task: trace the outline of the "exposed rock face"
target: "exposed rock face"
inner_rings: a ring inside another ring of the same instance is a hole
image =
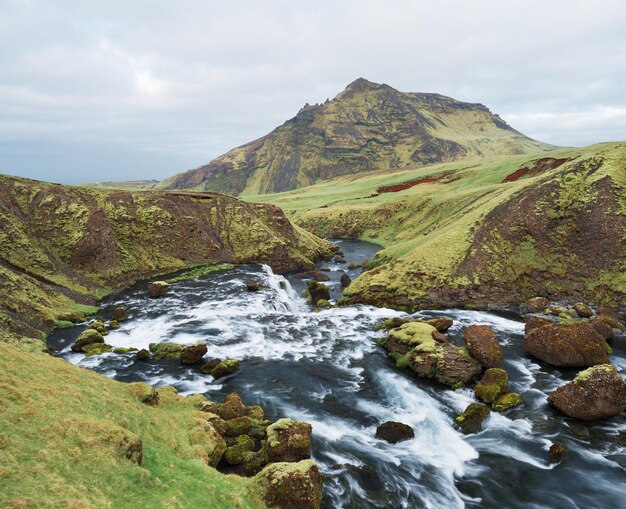
[[[483,421],[490,415],[490,409],[486,405],[478,403],[471,403],[460,415],[455,418],[455,422],[465,434],[476,433],[481,430]]]
[[[611,351],[604,338],[598,334],[588,322],[578,322],[570,324],[553,324],[531,330],[524,338],[523,347],[526,352],[543,361],[556,366],[567,367],[582,367],[608,363],[609,356]]]
[[[412,427],[403,423],[392,421],[387,421],[377,427],[375,436],[379,439],[384,440],[390,443],[398,443],[398,442],[414,438],[415,435]]]
[[[207,353],[208,349],[205,344],[199,344],[187,347],[181,352],[180,359],[181,364],[188,365],[196,364],[201,361],[202,357]]]
[[[605,419],[617,415],[626,410],[626,383],[615,369],[609,363],[592,367],[579,373],[573,381],[564,385],[549,395],[549,403],[568,416],[580,420],[588,421]]]
[[[320,300],[328,301],[330,298],[329,290],[327,286],[314,280],[307,281],[307,286],[313,305],[317,305]]]
[[[490,368],[485,373],[480,382],[476,384],[475,391],[477,397],[486,403],[492,403],[508,391],[508,375],[505,370],[498,368]]]
[[[163,281],[157,281],[152,283],[151,283],[148,289],[148,294],[150,298],[158,298],[164,295],[168,292],[170,287],[168,283]]]
[[[311,460],[305,460],[297,463],[274,463],[264,468],[255,478],[255,483],[260,486],[265,494],[265,501],[269,507],[281,509],[317,509],[321,506],[323,478],[317,466]]]
[[[464,333],[463,338],[471,355],[485,368],[497,368],[501,366],[503,356],[501,348],[496,335],[492,328],[487,325],[470,325],[464,329]]]
[[[462,386],[477,377],[482,371],[479,363],[462,349],[449,343],[441,343],[434,339],[433,333],[438,331],[432,326],[423,322],[409,322],[391,330],[382,344],[388,351],[399,367],[408,366],[417,376],[432,379],[456,388]]]
[[[297,115],[264,137],[230,151],[204,166],[175,176],[159,184],[159,188],[209,190],[234,194],[258,194],[284,191],[312,184],[321,179],[371,170],[415,166],[484,155],[529,153],[549,149],[547,145],[533,141],[514,130],[482,105],[465,103],[436,94],[402,93],[385,84],[380,85],[361,78],[351,84],[334,99],[324,104],[303,107]],[[450,129],[443,126],[454,125],[458,135]]]
[[[549,304],[549,300],[544,297],[535,297],[528,300],[525,304],[526,310],[530,313],[538,313],[542,312],[547,308]]]

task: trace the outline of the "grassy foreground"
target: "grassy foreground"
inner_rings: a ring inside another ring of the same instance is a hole
[[[372,241],[384,247],[368,270],[349,287],[346,293],[348,300],[406,308],[472,305],[482,307],[519,302],[537,294],[588,299],[612,305],[620,304],[626,294],[626,173],[626,143],[607,143],[579,149],[562,149],[540,154],[500,157],[435,165],[404,171],[347,176],[285,193],[244,196],[246,200],[277,204],[294,221],[320,236],[357,238]]]
[[[0,507],[17,509],[58,507],[79,508],[127,508],[138,507],[169,508],[198,507],[209,508],[266,507],[253,479],[224,475],[194,457],[194,448],[190,445],[189,434],[197,419],[193,397],[182,397],[162,391],[159,406],[149,406],[140,402],[138,397],[146,386],[120,383],[45,354],[27,352],[0,341],[0,477]],[[136,445],[141,440],[143,461],[138,465]]]

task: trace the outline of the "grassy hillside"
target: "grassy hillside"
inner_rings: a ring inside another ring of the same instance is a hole
[[[532,140],[513,129],[482,105],[461,102],[438,94],[404,93],[387,86],[358,79],[332,100],[315,106],[305,105],[297,115],[264,137],[234,149],[204,166],[169,178],[156,187],[166,189],[212,190],[232,194],[269,193],[293,189],[341,175],[365,172],[381,169],[402,168],[447,161],[477,159],[494,155],[531,153],[555,148]]]
[[[379,243],[384,247],[368,270],[349,287],[345,294],[348,302],[363,302],[407,308],[467,305],[483,307],[513,304],[537,294],[582,298],[614,305],[621,304],[626,293],[626,143],[607,143],[580,149],[562,149],[543,154],[488,158],[480,162],[455,162],[401,171],[347,176],[286,193],[245,196],[248,200],[273,203],[283,208],[292,220],[321,236],[359,238]]]
[[[226,507],[265,508],[262,493],[254,479],[223,475],[200,459],[197,448],[191,444],[191,433],[202,416],[196,407],[197,397],[181,397],[166,389],[161,389],[159,406],[150,406],[140,402],[139,397],[149,387],[144,384],[123,384],[42,353],[29,353],[0,341],[0,507],[11,508],[118,508],[139,507],[168,508],[199,507],[220,509]]]
[[[220,262],[266,262],[278,272],[311,267],[315,259],[330,249],[330,245],[290,223],[278,207],[243,202],[230,197],[214,194],[113,191],[58,185],[0,175],[0,285],[3,290],[0,300],[0,339],[10,340],[22,337],[39,338],[67,313],[77,311],[89,312],[95,301],[117,288],[139,279],[188,267]]]

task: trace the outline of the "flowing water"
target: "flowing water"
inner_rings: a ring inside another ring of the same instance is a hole
[[[148,300],[145,282],[104,303],[104,314],[118,304],[126,306],[132,317],[105,338],[108,344],[146,349],[151,342],[208,343],[208,357],[235,358],[243,362],[237,374],[217,381],[200,373],[198,367],[184,367],[173,361],[137,363],[133,354],[107,354],[87,358],[68,349],[84,326],[53,333],[49,341],[65,359],[122,381],[143,381],[157,386],[174,385],[182,393],[203,393],[217,402],[236,390],[247,405],[263,405],[269,420],[287,416],[313,424],[313,456],[325,475],[324,508],[500,508],[617,509],[626,507],[626,418],[617,418],[600,423],[582,423],[565,418],[547,405],[547,394],[574,376],[576,371],[565,371],[543,365],[525,355],[521,349],[523,323],[519,320],[483,312],[452,310],[415,313],[425,317],[444,315],[455,319],[447,337],[460,345],[463,327],[475,323],[490,324],[496,331],[506,354],[504,367],[510,374],[510,389],[522,394],[526,403],[503,414],[492,413],[479,434],[464,436],[455,427],[452,419],[474,399],[472,389],[453,390],[415,379],[410,372],[398,370],[375,341],[385,333],[373,331],[374,323],[403,313],[361,305],[315,312],[298,294],[305,284],[297,279],[274,275],[267,266],[246,265],[174,285],[166,298]],[[374,438],[376,425],[388,420],[402,421],[415,428],[415,439],[392,445]],[[369,260],[377,247],[362,242],[339,241],[348,262]],[[548,462],[547,450],[555,439],[564,442],[568,450],[566,460],[556,467]],[[626,374],[626,338],[615,338],[612,362],[622,374]],[[332,298],[341,294],[338,279],[346,264],[321,263],[330,269]],[[247,292],[244,282],[251,277],[263,283],[261,292]],[[360,269],[348,271],[355,278]]]

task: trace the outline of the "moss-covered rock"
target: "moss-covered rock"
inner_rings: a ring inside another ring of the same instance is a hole
[[[203,364],[200,370],[203,374],[211,374],[211,371],[218,365],[222,362],[222,359],[217,358],[213,358]]]
[[[324,299],[321,299],[317,302],[316,307],[319,309],[323,309],[331,307],[331,305],[329,301]]]
[[[258,489],[263,493],[263,497],[268,507],[283,509],[319,509],[322,499],[322,486],[323,478],[314,462],[309,460],[305,460],[295,463],[272,463],[255,476],[254,481]]]
[[[526,352],[543,361],[556,366],[567,367],[582,367],[608,363],[611,350],[603,337],[598,334],[588,322],[577,322],[570,324],[551,324],[531,330],[524,338],[523,347]]]
[[[120,325],[118,321],[114,320],[110,320],[108,326],[109,329],[111,330],[115,330],[120,328]]]
[[[566,415],[573,418],[586,421],[599,420],[615,416],[626,410],[626,383],[611,364],[603,364],[594,366],[578,373],[574,380],[560,387],[549,395],[548,402]]]
[[[622,323],[617,319],[610,316],[601,314],[593,318],[594,321],[599,321],[604,323],[608,325],[613,329],[623,332],[625,332],[626,328],[623,323]]]
[[[245,415],[245,407],[240,397],[237,393],[229,393],[226,397],[222,403],[218,407],[218,414],[223,420],[228,420],[243,416]]]
[[[237,437],[245,434],[249,432],[253,425],[253,421],[251,417],[247,416],[241,416],[225,421],[225,435],[232,437]]]
[[[481,430],[483,421],[490,415],[490,409],[486,405],[478,403],[471,403],[464,411],[455,418],[455,422],[461,429],[463,433],[467,434],[476,433]]]
[[[224,454],[224,460],[230,465],[238,465],[244,462],[244,459],[248,453],[254,450],[255,446],[254,440],[247,436],[238,436],[234,445],[227,447],[227,448]]]
[[[401,441],[412,439],[415,435],[412,427],[403,423],[392,421],[388,421],[381,424],[377,427],[375,437],[378,439],[384,440],[390,443],[397,443]]]
[[[517,393],[513,392],[508,393],[504,394],[496,399],[492,406],[493,410],[501,412],[522,404],[523,404],[523,399],[521,395]]]
[[[136,357],[137,361],[142,361],[144,362],[150,360],[151,356],[149,350],[145,349],[141,349],[137,352]]]
[[[492,328],[487,325],[470,325],[464,329],[463,338],[467,346],[469,352],[484,368],[499,368],[502,364],[503,354],[496,335]]]
[[[232,359],[222,361],[214,367],[211,371],[211,375],[216,379],[218,379],[230,375],[234,373],[240,369],[240,365],[239,361]]]
[[[120,305],[114,307],[113,312],[112,310],[111,320],[119,322],[127,319],[129,315],[127,309]]]
[[[82,352],[85,347],[91,344],[96,343],[104,343],[104,339],[102,335],[97,331],[91,328],[82,332],[78,337],[75,343],[72,345],[71,350],[75,352]]]
[[[475,391],[476,396],[485,403],[493,403],[504,394],[508,391],[508,375],[505,370],[498,368],[489,368],[485,373],[480,382],[476,384]]]
[[[104,343],[91,343],[91,344],[84,346],[82,350],[87,358],[92,356],[110,352],[112,350],[112,346],[108,344]]]
[[[352,280],[348,274],[346,273],[345,273],[341,275],[340,279],[340,283],[343,288],[346,288],[351,284]]]
[[[169,292],[170,286],[168,282],[162,281],[155,281],[149,285],[148,290],[148,294],[150,298],[158,298],[164,295]]]
[[[113,349],[113,353],[120,354],[125,354],[135,352],[139,351],[137,350],[139,349],[132,347],[117,347]]]
[[[542,327],[554,323],[546,318],[537,316],[531,316],[526,320],[525,327],[525,334],[527,334],[534,329]]]
[[[225,441],[210,423],[207,422],[196,427],[190,432],[189,437],[190,444],[202,447],[207,455],[207,463],[211,466],[215,466],[218,464],[227,448]]]
[[[103,336],[108,334],[108,331],[104,322],[100,319],[92,321],[89,325],[90,329],[96,330],[98,332]]]
[[[207,353],[208,349],[206,344],[198,344],[190,346],[184,348],[180,355],[180,360],[181,364],[186,365],[192,365],[200,362],[203,356]]]
[[[267,428],[267,449],[270,462],[296,462],[311,457],[311,432],[312,428],[310,424],[303,422],[294,421],[290,419],[280,419]]]
[[[82,323],[88,320],[84,312],[78,311],[72,311],[60,313],[57,317],[58,320],[63,321],[70,322],[74,324]]]
[[[313,305],[317,305],[318,301],[323,300],[329,301],[330,299],[329,288],[325,285],[314,280],[308,280],[307,283],[307,288]]]
[[[163,342],[161,343],[150,343],[149,348],[150,352],[152,352],[154,359],[160,360],[161,359],[179,359],[184,349],[184,346],[179,344],[173,343]]]
[[[581,302],[577,302],[573,307],[579,317],[586,318],[590,318],[593,314],[593,310],[586,304]]]
[[[544,297],[535,297],[528,300],[525,304],[526,310],[530,313],[538,313],[542,312],[547,308],[549,304],[549,300]]]

